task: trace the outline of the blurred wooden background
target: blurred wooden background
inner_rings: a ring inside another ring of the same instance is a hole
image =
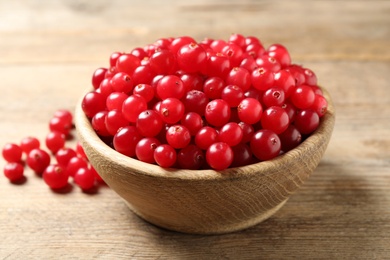
[[[109,54],[114,51],[124,51],[153,42],[160,37],[189,35],[201,41],[205,37],[227,39],[231,33],[258,36],[266,46],[275,43],[283,43],[290,51],[293,61],[313,69],[322,85],[330,92],[336,105],[337,117],[334,133],[325,156],[309,181],[288,202],[278,213],[264,223],[240,232],[217,236],[192,236],[159,229],[143,221],[131,213],[115,193],[106,187],[100,188],[97,194],[86,194],[75,188],[66,194],[53,193],[30,171],[26,170],[27,181],[20,185],[12,185],[0,174],[0,259],[390,259],[390,97],[389,93],[390,55],[390,1],[381,0],[311,1],[306,0],[284,1],[226,1],[218,0],[184,1],[64,0],[16,0],[10,1],[0,0],[0,147],[7,142],[18,142],[27,135],[33,135],[43,139],[48,130],[48,121],[55,110],[62,108],[73,110],[76,102],[90,85],[91,74],[97,67],[107,66]],[[1,168],[6,164],[0,159]]]

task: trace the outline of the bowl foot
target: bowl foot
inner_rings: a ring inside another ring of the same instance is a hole
[[[224,234],[238,231],[246,229],[256,225],[264,221],[270,217],[278,211],[286,203],[288,199],[286,199],[273,208],[266,211],[259,215],[248,220],[242,220],[242,221],[230,224],[221,225],[218,221],[216,225],[200,226],[191,226],[185,225],[178,223],[171,223],[168,221],[159,219],[153,216],[148,215],[141,212],[136,209],[130,204],[124,200],[127,205],[131,211],[144,220],[158,227],[173,231],[190,234],[201,234],[205,235]]]

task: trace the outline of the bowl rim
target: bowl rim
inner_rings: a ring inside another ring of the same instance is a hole
[[[87,135],[88,137],[88,142],[100,156],[115,158],[113,161],[118,167],[129,169],[129,174],[137,174],[157,178],[179,179],[203,181],[216,180],[224,181],[225,180],[252,176],[254,174],[265,174],[270,173],[276,164],[280,165],[286,162],[297,159],[303,152],[309,149],[315,149],[316,141],[321,139],[321,137],[325,138],[326,133],[330,131],[329,136],[332,133],[335,121],[335,112],[333,102],[328,91],[324,88],[320,87],[328,103],[328,108],[326,114],[320,118],[320,126],[300,144],[295,148],[274,158],[273,159],[239,167],[234,167],[219,171],[211,169],[194,170],[170,168],[163,168],[155,164],[149,164],[127,156],[120,153],[103,142],[93,129],[88,118],[84,113],[81,105],[84,94],[77,104],[75,111],[75,119],[76,131],[83,146]]]

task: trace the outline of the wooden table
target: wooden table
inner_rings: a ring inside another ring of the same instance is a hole
[[[0,147],[7,142],[18,142],[27,135],[38,136],[42,141],[48,130],[48,122],[54,111],[60,108],[73,109],[77,101],[90,85],[90,78],[95,68],[108,65],[108,56],[114,51],[124,51],[153,42],[160,37],[190,35],[199,40],[206,37],[227,39],[232,32],[260,37],[264,44],[282,43],[290,49],[293,60],[315,70],[321,84],[329,90],[335,102],[337,118],[333,136],[324,158],[312,176],[281,210],[265,222],[241,232],[215,236],[186,235],[160,229],[145,222],[133,214],[113,191],[106,187],[101,187],[96,194],[85,194],[75,187],[67,194],[54,193],[31,170],[26,170],[27,181],[19,185],[10,184],[4,177],[0,176],[0,259],[203,259],[390,259],[390,96],[389,92],[390,54],[390,2],[381,0],[365,1],[249,1],[173,1],[77,1],[73,0],[41,1],[14,0],[0,2]],[[6,163],[0,159],[1,169]]]

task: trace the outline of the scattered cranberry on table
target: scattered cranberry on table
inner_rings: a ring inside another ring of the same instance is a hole
[[[63,189],[74,183],[84,191],[88,192],[94,189],[100,183],[104,182],[95,170],[89,163],[82,147],[78,142],[74,148],[68,147],[67,142],[70,139],[73,126],[73,116],[71,112],[63,109],[58,109],[49,122],[49,131],[44,142],[47,147],[41,147],[41,143],[36,137],[28,136],[21,139],[20,144],[12,143],[8,143],[3,147],[2,152],[3,157],[7,163],[5,165],[3,171],[5,176],[10,182],[17,183],[22,182],[25,177],[25,167],[30,168],[38,176],[42,177],[43,181],[53,190],[58,190]]]
[[[108,67],[97,68],[92,77],[93,90],[86,94],[82,102],[82,108],[96,133],[111,147],[121,153],[147,163],[157,164],[163,167],[191,169],[208,169],[223,170],[229,167],[235,167],[271,159],[294,148],[318,128],[321,117],[327,112],[327,102],[317,84],[317,77],[312,70],[293,63],[287,48],[280,44],[272,44],[266,49],[259,39],[252,36],[246,37],[239,34],[232,34],[227,41],[220,39],[208,39],[198,42],[191,37],[163,38],[145,46],[136,48],[127,53],[114,52],[110,55]]]

